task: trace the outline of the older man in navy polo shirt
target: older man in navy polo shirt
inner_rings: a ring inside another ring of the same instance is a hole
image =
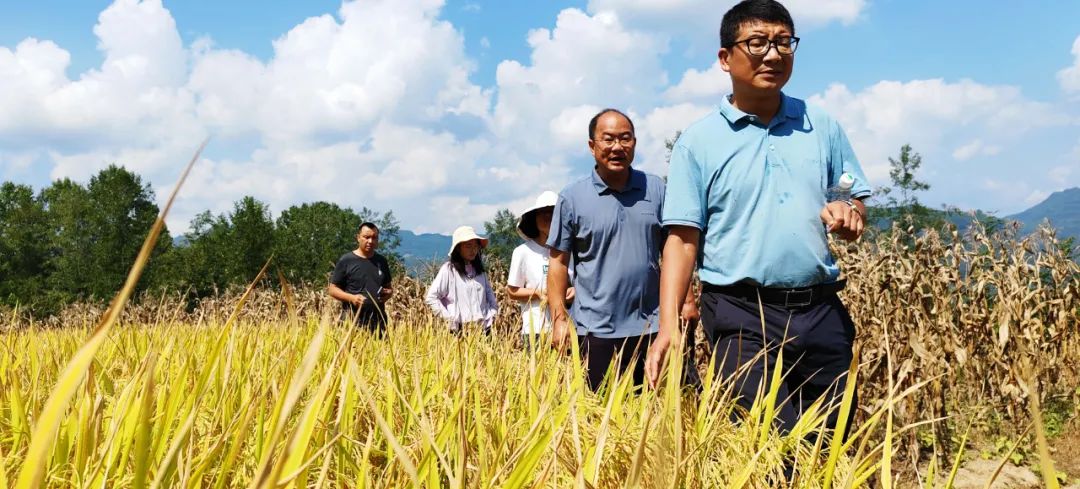
[[[551,249],[548,279],[548,299],[553,325],[553,345],[563,349],[570,336],[570,321],[572,317],[587,368],[589,385],[594,391],[600,387],[610,364],[622,371],[631,370],[636,384],[643,383],[645,353],[658,328],[659,276],[659,257],[664,235],[660,220],[664,202],[664,184],[661,178],[631,168],[636,142],[633,124],[629,117],[615,109],[604,109],[590,121],[588,144],[597,165],[589,175],[562,189],[556,205],[547,246]],[[563,299],[568,285],[568,266],[574,264],[576,297],[569,315]]]
[[[647,363],[649,382],[656,384],[668,348],[679,335],[678,307],[686,293],[696,257],[700,262],[702,323],[713,344],[719,373],[735,381],[740,403],[747,408],[761,393],[782,348],[783,374],[776,420],[782,430],[790,429],[813,402],[820,398],[834,405],[843,391],[855,336],[854,323],[836,293],[844,286],[826,238],[829,231],[846,240],[856,239],[863,231],[865,208],[860,200],[871,193],[844,131],[826,113],[780,91],[791,75],[798,40],[788,10],[774,0],[746,0],[726,12],[721,27],[720,66],[731,75],[733,94],[721,100],[718,109],[686,129],[673,147],[663,221],[670,234],[664,247],[661,293],[661,331],[652,346]],[[854,177],[851,198],[827,202],[827,191],[846,173]],[[834,427],[839,413],[834,408],[828,423]]]

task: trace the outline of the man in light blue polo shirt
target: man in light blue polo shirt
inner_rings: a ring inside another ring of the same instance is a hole
[[[662,179],[631,168],[636,142],[632,121],[624,114],[614,109],[604,109],[590,121],[588,145],[597,164],[591,174],[562,189],[555,208],[547,245],[551,250],[548,278],[548,299],[553,325],[553,345],[564,349],[571,332],[569,324],[572,317],[587,368],[589,385],[594,390],[599,388],[613,360],[619,371],[632,369],[636,384],[643,383],[645,353],[658,328],[659,258],[664,235],[660,220],[664,202],[664,184]],[[569,316],[563,299],[568,285],[568,266],[573,261],[575,297]]]
[[[871,193],[844,131],[826,113],[780,91],[791,76],[798,41],[790,15],[780,3],[772,0],[745,0],[728,11],[722,20],[720,62],[732,79],[733,94],[720,101],[719,109],[685,129],[672,151],[663,221],[669,233],[663,252],[660,333],[650,349],[647,367],[650,384],[656,383],[668,349],[680,334],[677,310],[684,299],[696,258],[700,266],[702,323],[713,344],[718,373],[735,381],[740,404],[748,408],[766,385],[780,348],[783,352],[783,376],[776,421],[782,429],[790,429],[813,402],[824,396],[827,403],[838,401],[852,357],[854,323],[836,294],[843,286],[838,267],[828,247],[827,232],[848,240],[856,239],[863,231],[865,208],[861,200]],[[827,203],[828,188],[836,186],[845,172],[855,179],[848,198]],[[834,410],[828,423],[834,427],[838,413]]]

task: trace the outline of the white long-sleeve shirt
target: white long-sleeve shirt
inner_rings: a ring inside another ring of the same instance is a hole
[[[463,276],[448,262],[442,266],[429,288],[425,297],[425,301],[437,315],[448,321],[451,330],[459,330],[462,324],[472,322],[481,323],[485,331],[490,329],[493,323],[498,309],[497,300],[486,274],[476,274],[471,265],[466,265],[466,272]]]

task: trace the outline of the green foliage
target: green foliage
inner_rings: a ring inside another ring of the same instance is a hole
[[[492,221],[485,222],[484,227],[486,236],[489,240],[489,245],[486,251],[487,256],[504,264],[509,264],[513,251],[522,241],[516,230],[517,218],[510,209],[502,209],[497,212]]]
[[[67,179],[57,181],[42,191],[41,200],[44,205],[49,233],[49,248],[46,302],[55,307],[78,299],[105,300],[113,296],[123,283],[129,269],[141,246],[140,237],[146,235],[153,224],[159,211],[150,186],[143,183],[139,176],[121,167],[112,165],[93,176],[86,188]],[[169,248],[171,241],[166,231],[160,238],[144,280],[136,290],[142,290],[162,272],[153,260]]]
[[[291,282],[324,283],[336,260],[345,252],[355,247],[357,230],[362,219],[350,209],[342,208],[335,204],[321,201],[291,207],[282,212],[276,221],[277,225],[275,236],[275,253],[277,265]]]
[[[152,190],[138,175],[118,166],[110,166],[91,178],[86,187],[69,179],[57,180],[35,196],[32,187],[6,182],[0,185],[0,306],[17,307],[38,317],[56,314],[66,305],[79,301],[102,301],[112,297],[121,285],[158,213]],[[399,273],[403,267],[397,249],[400,244],[400,226],[392,212],[381,213],[365,207],[359,213],[325,202],[292,206],[274,222],[268,205],[248,195],[236,202],[230,213],[215,215],[208,211],[195,215],[184,238],[175,247],[167,232],[162,234],[136,292],[180,291],[193,300],[249,283],[273,253],[278,268],[293,282],[324,283],[337,258],[356,246],[355,234],[361,222],[371,221],[380,228],[381,252]]]
[[[251,280],[269,257],[272,250],[274,229],[266,205],[251,197],[245,197],[234,204],[234,210],[228,215],[214,216],[208,211],[199,214],[191,221],[191,231],[185,235],[187,245],[176,249],[168,261],[175,277],[163,282],[164,286],[190,291],[197,297],[205,296],[237,284],[245,284]]]
[[[46,274],[48,229],[43,202],[35,197],[31,187],[5,182],[0,188],[0,304],[14,305],[18,304],[31,308],[43,300],[39,295],[42,288],[40,278]]]
[[[254,278],[272,253],[275,229],[267,205],[250,196],[246,196],[234,204],[234,209],[229,218],[230,229],[229,246],[230,281],[247,283]]]
[[[671,139],[665,139],[665,154],[666,162],[670,164],[671,155],[675,144],[681,136],[683,130],[678,130]]]
[[[901,147],[900,153],[896,159],[889,157],[891,186],[885,186],[875,189],[873,203],[868,209],[867,221],[878,228],[888,229],[894,221],[904,227],[913,227],[917,230],[928,229],[939,229],[948,223],[951,215],[955,214],[954,210],[947,209],[939,211],[926,207],[918,199],[916,193],[930,189],[930,185],[915,178],[922,163],[921,155],[915,152],[908,143]]]
[[[358,213],[360,222],[372,222],[378,227],[380,240],[379,253],[386,257],[395,274],[404,272],[403,257],[397,251],[400,245],[400,224],[391,210],[381,214],[374,210],[364,207]],[[349,249],[356,247],[355,236],[357,230],[355,227],[352,232],[354,237]],[[343,254],[348,249],[340,251]]]

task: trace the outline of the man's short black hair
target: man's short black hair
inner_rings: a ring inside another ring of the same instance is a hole
[[[376,232],[377,233],[379,233],[379,230],[375,223],[369,222],[363,222],[359,227],[357,232],[358,236],[362,230],[366,228],[370,229]]]
[[[608,113],[615,113],[625,118],[628,122],[632,132],[636,132],[631,118],[621,111],[613,108],[605,108],[592,117],[589,124],[589,140],[594,140],[596,127],[600,117]]]
[[[733,47],[738,40],[739,30],[743,25],[758,22],[781,24],[787,27],[792,35],[796,34],[794,24],[789,12],[781,3],[775,0],[743,0],[727,11],[723,17],[720,32],[721,47],[729,49]]]

